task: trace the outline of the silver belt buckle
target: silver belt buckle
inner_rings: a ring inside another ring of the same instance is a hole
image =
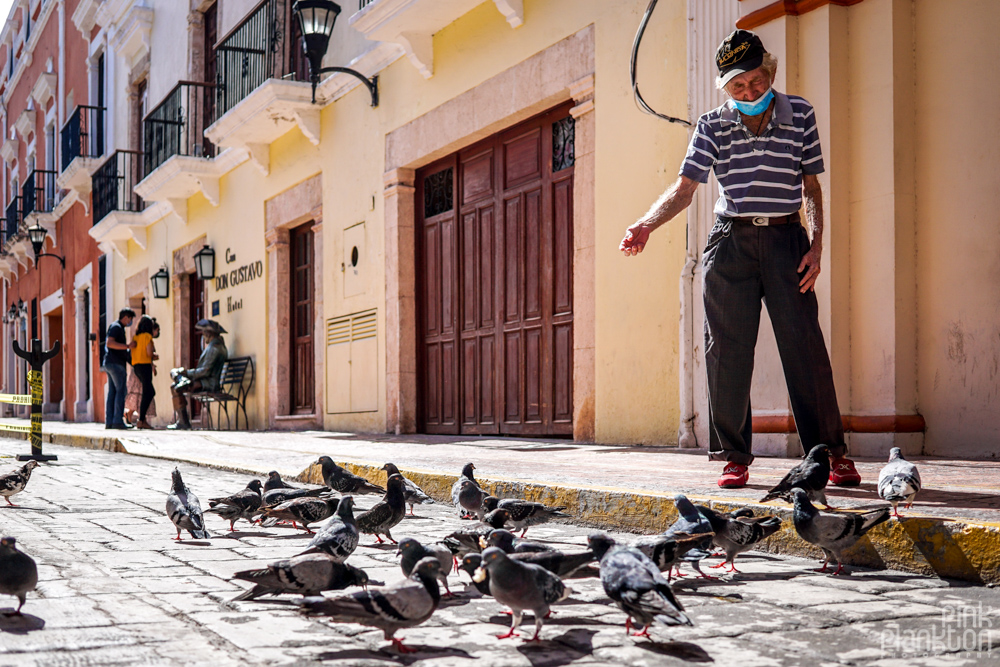
[[[752,224],[755,226],[769,226],[769,218],[761,216],[757,216],[752,218]]]

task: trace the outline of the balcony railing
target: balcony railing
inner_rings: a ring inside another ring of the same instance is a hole
[[[61,137],[62,159],[61,170],[64,171],[76,157],[87,157],[91,158],[100,157],[104,152],[104,117],[105,109],[100,107],[81,105],[77,106],[61,130]]]
[[[58,174],[54,171],[35,169],[22,186],[22,215],[26,216],[32,213],[44,213],[51,212],[55,206],[57,189],[56,180]]]
[[[20,227],[22,218],[21,203],[21,197],[16,195],[6,207],[6,211],[3,229],[5,242],[13,238],[18,234]]]
[[[215,157],[215,146],[204,137],[204,131],[215,119],[215,84],[181,81],[175,87],[154,110],[145,117],[143,124],[145,154],[144,175],[149,174],[172,156],[177,155],[200,157]]]
[[[263,0],[248,16],[219,42],[215,49],[217,76],[218,115],[224,114],[245,98],[269,78],[290,78],[306,80],[308,72],[307,65],[301,44],[300,28],[291,11],[292,0]]]
[[[93,174],[93,221],[96,226],[112,211],[122,211],[141,212],[143,208],[143,201],[133,190],[134,186],[142,180],[144,163],[142,151],[118,150],[109,157]]]

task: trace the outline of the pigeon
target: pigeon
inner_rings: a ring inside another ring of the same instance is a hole
[[[336,511],[341,499],[330,496],[320,498],[303,497],[290,500],[272,508],[265,508],[263,512],[264,517],[293,522],[293,526],[297,528],[300,522],[307,533],[314,534],[308,524],[325,520],[333,515]]]
[[[648,630],[655,621],[667,625],[694,625],[684,613],[683,607],[674,595],[669,583],[665,580],[654,563],[637,548],[617,545],[613,539],[601,533],[594,533],[588,537],[588,545],[600,560],[600,578],[606,594],[627,614],[626,633],[631,631],[633,617],[644,629],[632,635],[636,637],[650,637]]]
[[[593,552],[589,550],[572,553],[567,553],[551,548],[541,551],[516,551],[516,538],[508,531],[500,529],[492,531],[488,537],[480,542],[485,548],[492,547],[500,548],[513,559],[525,563],[532,563],[540,566],[562,578],[566,577],[595,560]]]
[[[358,530],[362,533],[375,535],[379,544],[384,543],[380,536],[384,534],[392,543],[396,544],[390,533],[391,528],[400,523],[405,515],[405,501],[403,495],[403,475],[395,474],[389,476],[387,482],[387,490],[383,499],[368,510],[359,514],[356,521]]]
[[[315,463],[321,466],[323,479],[326,486],[342,494],[357,494],[372,493],[381,494],[385,493],[385,489],[377,485],[371,483],[363,477],[358,476],[339,466],[328,456],[321,456]]]
[[[410,516],[414,515],[413,508],[415,504],[433,504],[435,501],[429,496],[414,482],[404,477],[404,499],[409,506],[410,510]],[[394,474],[401,474],[395,464],[387,463],[381,468],[386,471],[387,476]]]
[[[24,490],[30,478],[32,470],[40,464],[34,460],[30,460],[18,469],[0,476],[0,496],[4,497],[8,505],[15,506],[9,498]]]
[[[411,576],[414,568],[418,562],[425,558],[430,557],[437,559],[440,565],[438,578],[444,586],[448,597],[452,595],[446,579],[453,569],[453,561],[451,552],[447,547],[439,543],[434,543],[426,545],[421,544],[417,539],[410,537],[401,539],[396,553],[402,556],[400,566],[405,577]]]
[[[353,512],[353,497],[345,496],[340,499],[335,515],[328,520],[315,535],[309,543],[309,547],[303,554],[323,552],[329,555],[337,562],[344,562],[355,550],[359,541],[359,534]]]
[[[480,568],[482,559],[480,553],[469,553],[464,556],[458,568],[467,573],[472,579],[473,586],[484,596],[491,596],[489,588],[489,579],[488,572],[484,571],[485,577],[478,581],[475,580],[476,571]]]
[[[689,563],[701,578],[710,579],[714,578],[703,573],[700,568],[700,561],[709,555],[709,550],[712,544],[712,528],[707,518],[705,518],[688,498],[682,494],[676,494],[673,499],[679,515],[678,519],[663,533],[668,537],[675,537],[682,533],[687,536],[696,535],[706,535],[703,539],[697,542],[683,554],[682,560]],[[680,573],[678,565],[676,576],[685,576]]]
[[[253,600],[266,595],[274,596],[286,593],[299,594],[304,596],[319,595],[322,591],[343,589],[353,585],[366,587],[369,580],[367,574],[359,568],[335,560],[325,553],[316,553],[296,556],[290,559],[273,562],[264,569],[248,570],[236,572],[232,578],[253,582],[254,586],[232,600],[234,601]]]
[[[180,533],[182,529],[187,530],[194,539],[207,539],[209,534],[205,527],[202,510],[198,499],[185,485],[179,471],[176,467],[172,473],[172,486],[166,501],[166,513],[178,531],[175,541],[180,541]]]
[[[801,538],[818,547],[823,551],[826,558],[820,571],[825,572],[830,561],[835,560],[838,566],[834,574],[839,574],[843,568],[841,552],[854,544],[873,527],[889,519],[889,507],[861,512],[827,513],[819,512],[810,502],[807,494],[803,489],[792,489],[793,509],[793,521],[796,531]]]
[[[538,641],[544,618],[549,614],[551,605],[567,598],[573,592],[558,576],[538,565],[519,562],[511,558],[498,547],[490,547],[481,553],[481,564],[473,580],[483,581],[489,574],[490,593],[499,602],[510,608],[512,613],[511,629],[505,634],[496,636],[500,639],[517,636],[516,629],[520,625],[524,609],[530,611],[535,615],[535,635],[529,641]]]
[[[488,536],[494,529],[502,528],[508,515],[505,510],[498,510],[486,516],[485,521],[470,527],[453,531],[441,541],[454,554],[457,565],[458,559],[469,553],[479,553],[481,549],[480,538]]]
[[[753,517],[743,515],[742,509],[740,515],[717,512],[711,508],[701,505],[695,505],[708,520],[715,534],[711,541],[725,552],[726,558],[723,562],[710,567],[719,568],[729,564],[729,572],[740,572],[735,568],[734,561],[735,557],[778,531],[781,526],[781,519],[776,516]]]
[[[690,550],[695,549],[698,544],[703,542],[706,534],[690,535],[680,532],[675,532],[670,536],[664,535],[644,536],[634,540],[630,546],[636,548],[652,561],[661,572],[667,572],[668,581],[672,580],[672,570]],[[711,537],[711,533],[706,536]]]
[[[510,531],[500,528],[492,531],[485,536],[480,537],[480,545],[484,550],[488,546],[495,546],[500,548],[509,554],[514,553],[534,553],[555,551],[554,547],[538,542],[530,541],[515,537]]]
[[[481,522],[485,515],[485,511],[483,507],[483,500],[486,494],[482,490],[476,483],[471,480],[465,479],[460,482],[460,488],[458,498],[460,508],[470,515],[475,515]]]
[[[544,523],[554,518],[571,518],[571,515],[564,513],[566,506],[548,507],[541,503],[517,499],[499,500],[497,507],[505,510],[509,513],[511,522],[515,530],[522,530],[521,537],[525,535],[528,527]]]
[[[16,610],[5,615],[21,615],[21,610],[26,600],[27,593],[35,590],[38,580],[37,564],[31,557],[16,548],[16,538],[7,536],[0,539],[0,594],[16,596],[20,602]]]
[[[922,487],[919,472],[914,464],[906,460],[898,447],[893,447],[890,451],[889,461],[880,472],[878,483],[878,490],[880,497],[891,503],[894,517],[900,517],[897,510],[897,504],[905,499],[907,503],[906,507],[910,508],[916,495]]]
[[[263,488],[264,492],[276,489],[292,489],[299,488],[285,482],[277,471],[273,470],[268,473],[268,478],[264,483]]]
[[[475,468],[474,464],[470,462],[463,467],[461,474],[457,481],[453,484],[451,492],[452,502],[458,511],[461,518],[471,518],[472,514],[463,507],[460,501],[460,494],[462,487],[462,482],[466,480],[470,481],[478,488],[479,484],[474,478],[473,472]]]
[[[355,623],[383,630],[385,637],[402,653],[413,653],[417,650],[407,647],[394,635],[398,630],[417,626],[429,619],[438,606],[441,598],[438,580],[440,565],[436,558],[428,557],[418,562],[409,578],[397,583],[382,587],[373,587],[365,591],[330,598],[316,597],[305,598],[301,603],[303,613],[310,616],[321,615],[328,616],[337,622]]]
[[[325,486],[316,488],[291,488],[287,487],[275,488],[264,491],[262,501],[261,510],[268,508],[273,508],[288,501],[300,498],[314,498],[326,494],[332,493],[331,489]]]
[[[483,504],[482,506],[485,513],[488,513],[497,509],[499,505],[499,498],[491,495],[486,495],[483,500]]]
[[[253,524],[254,519],[261,507],[262,501],[262,486],[260,480],[252,479],[244,489],[237,493],[227,497],[210,499],[208,512],[217,514],[224,519],[230,521],[230,532],[234,532],[234,522],[242,518]]]
[[[819,445],[812,448],[801,463],[792,468],[781,481],[768,492],[759,502],[766,502],[780,497],[785,499],[789,499],[789,492],[794,488],[800,488],[804,490],[811,501],[822,503],[827,509],[831,508],[826,499],[825,490],[830,474],[830,449],[825,445]]]

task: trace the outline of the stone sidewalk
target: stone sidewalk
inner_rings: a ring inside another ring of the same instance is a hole
[[[458,599],[445,603],[427,624],[398,634],[421,652],[403,657],[388,649],[379,631],[299,616],[289,598],[269,603],[229,602],[247,584],[228,581],[233,573],[298,553],[309,538],[287,528],[258,529],[242,522],[237,533],[227,533],[225,521],[209,516],[212,540],[176,543],[163,507],[173,462],[113,453],[51,446],[59,461],[37,468],[26,491],[15,498],[18,508],[0,506],[0,533],[17,536],[20,547],[39,561],[41,581],[38,592],[29,596],[23,619],[0,617],[0,666],[145,664],[224,665],[474,665],[539,667],[565,665],[676,665],[713,662],[719,665],[980,665],[996,664],[1000,646],[1000,590],[948,580],[889,571],[854,570],[852,576],[816,575],[814,561],[758,553],[741,556],[737,563],[742,572],[714,582],[683,578],[675,590],[695,624],[693,628],[655,628],[653,640],[629,638],[623,633],[624,614],[608,602],[596,578],[568,580],[574,592],[546,624],[539,644],[493,638],[510,624],[495,601],[464,590],[464,575],[449,578]],[[186,483],[203,501],[244,487],[248,475],[180,463]],[[435,540],[462,524],[445,505],[417,506],[418,517],[405,519],[393,534]],[[349,561],[367,570],[373,579],[391,582],[401,578],[393,548],[373,546],[368,536]],[[587,528],[560,523],[530,529],[530,536],[560,545],[583,545]],[[2,598],[0,608],[8,607],[13,598]],[[15,443],[0,440],[5,452]],[[375,500],[361,497],[362,508]]]
[[[749,487],[738,490],[722,490],[715,485],[720,465],[706,462],[704,451],[588,444],[566,440],[370,435],[328,432],[105,431],[100,425],[46,422],[46,439],[55,443],[106,449],[258,473],[276,469],[286,476],[319,481],[310,466],[322,453],[375,480],[385,480],[380,465],[391,460],[433,494],[444,499],[464,462],[475,461],[478,476],[498,494],[511,494],[566,506],[579,521],[595,526],[649,532],[658,532],[673,514],[671,498],[677,492],[725,507],[751,506],[797,462],[791,459],[758,458],[752,467]],[[892,567],[918,573],[955,577],[974,582],[1000,582],[1000,461],[969,461],[917,458],[925,487],[904,519],[880,525],[866,542],[848,554],[852,563],[877,567]],[[864,481],[858,489],[829,488],[831,503],[844,508],[880,506],[875,483],[884,461],[861,460],[857,462]],[[773,552],[806,556],[815,554],[787,529],[769,544]],[[19,443],[2,452],[25,451],[27,443]],[[779,502],[771,504],[780,513],[788,508]]]

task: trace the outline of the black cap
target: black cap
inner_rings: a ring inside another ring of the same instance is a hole
[[[751,31],[738,29],[733,32],[721,43],[716,55],[716,63],[719,70],[719,76],[724,86],[737,75],[754,70],[761,66],[765,50],[759,37]]]

